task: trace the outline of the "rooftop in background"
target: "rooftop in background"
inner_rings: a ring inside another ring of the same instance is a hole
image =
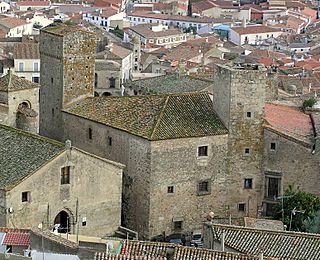
[[[19,18],[11,17],[6,17],[8,18],[4,18],[0,19],[0,26],[6,28],[6,29],[10,29],[27,24],[28,23],[24,20]]]
[[[1,125],[0,126],[0,189],[9,189],[17,184],[40,167],[45,164],[59,154],[65,149],[63,144],[53,140],[34,134],[29,133],[21,130]]]
[[[158,24],[151,24],[147,23],[149,24],[140,24],[129,28],[131,30],[142,36],[147,37],[163,37],[172,35],[178,35],[182,34],[181,30],[180,30],[176,28],[169,28],[166,26],[165,26]]]
[[[193,77],[187,76],[180,76],[176,74],[171,75],[167,75],[156,77],[138,80],[125,83],[125,86],[137,91],[138,93],[141,92],[145,94],[160,94],[181,93],[186,92],[205,91],[211,86],[212,82],[208,80],[198,79]]]
[[[88,98],[74,105],[65,111],[65,112],[118,129],[149,140],[160,140],[181,138],[209,136],[225,134],[228,132],[213,110],[211,99],[207,93],[184,93],[186,94],[137,96],[129,97],[102,97]]]
[[[16,43],[14,44],[14,48],[13,55],[14,59],[40,59],[39,46],[39,44],[37,43]]]
[[[277,231],[258,229],[224,225],[212,225],[214,239],[220,241],[222,232],[225,232],[225,245],[232,248],[237,251],[251,255],[259,255],[263,247],[264,257],[273,257],[281,259],[301,259],[316,260],[320,259],[320,235],[307,233],[282,231]]]
[[[39,88],[40,86],[41,85],[32,82],[23,78],[19,77],[15,75],[9,70],[9,72],[4,76],[0,78],[0,91],[8,92],[13,91],[17,91],[26,89]]]
[[[265,107],[265,119],[267,123],[267,127],[277,131],[286,135],[287,136],[303,142],[309,145],[311,141],[310,138],[313,134],[312,124],[309,115],[307,115],[296,108],[282,105],[266,104]],[[320,242],[320,236],[319,238],[319,244]]]
[[[236,32],[241,35],[251,34],[264,33],[281,32],[281,31],[282,30],[273,28],[266,26],[262,25],[260,26],[256,26],[238,27],[233,27],[230,29]]]

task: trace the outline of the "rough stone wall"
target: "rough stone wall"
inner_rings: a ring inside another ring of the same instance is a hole
[[[319,184],[319,153],[312,154],[312,147],[307,147],[289,139],[270,130],[266,129],[264,131],[264,139],[265,143],[264,150],[264,171],[278,173],[282,175],[283,187],[284,192],[291,184],[299,188],[304,191],[320,195]],[[271,143],[276,143],[276,149],[271,151],[270,147]]]
[[[122,169],[115,165],[96,157],[73,148],[64,152],[9,191],[7,193],[7,206],[13,208],[13,214],[7,214],[7,227],[13,227],[30,228],[43,223],[44,227],[52,228],[55,218],[60,211],[64,210],[69,213],[71,222],[71,232],[75,234],[77,227],[76,219],[79,224],[79,234],[95,236],[100,236],[113,233],[120,224],[121,206],[121,197]],[[70,184],[61,184],[61,168],[65,166],[70,166]],[[30,202],[21,202],[21,194],[26,191],[30,191]],[[86,226],[82,226],[82,217],[86,217]],[[77,212],[77,198],[78,200],[78,217],[76,216]]]
[[[74,101],[80,98],[83,98],[89,96],[93,96],[94,80],[94,73],[95,59],[94,57],[96,45],[96,40],[95,35],[81,31],[77,31],[67,35],[63,38],[63,71],[64,75],[63,90],[64,88],[63,105],[65,106]]]
[[[228,188],[230,213],[234,216],[256,216],[258,210],[261,206],[262,197],[261,194],[263,179],[263,171],[262,167],[263,153],[263,130],[262,125],[266,91],[265,89],[267,77],[266,72],[262,69],[255,67],[243,69],[230,68],[223,66],[217,66],[215,75],[214,92],[214,107],[220,117],[226,124],[229,130],[228,161],[228,175],[226,185]],[[252,188],[248,189],[244,188],[244,183],[245,179],[252,179]],[[245,210],[240,212],[238,203],[245,204]],[[248,112],[250,112],[250,117],[248,117]],[[219,94],[215,94],[216,90]]]
[[[63,131],[61,109],[75,101],[88,96],[93,96],[94,90],[94,55],[96,46],[95,37],[92,33],[81,31],[75,31],[63,36],[41,31],[40,36],[41,77],[40,106],[40,134],[62,141]]]
[[[123,191],[123,209],[122,213],[123,217],[122,221],[125,226],[139,232],[139,238],[148,238],[148,232],[149,198],[150,191],[149,189],[150,175],[150,160],[151,147],[150,142],[144,139],[110,127],[88,120],[65,113],[63,112],[65,128],[65,139],[71,139],[74,145],[92,153],[126,165],[124,170]],[[92,138],[90,141],[88,133],[90,127],[92,130]],[[111,138],[112,145],[109,144],[109,138]]]
[[[278,100],[278,86],[279,82],[278,78],[278,74],[274,73],[269,73],[268,76],[266,87],[266,94],[265,101],[268,102]]]
[[[39,128],[39,88],[35,88],[31,89],[27,89],[18,91],[10,92],[8,94],[8,108],[9,108],[7,116],[7,121],[3,124],[14,127],[19,127],[16,123],[17,117],[17,111],[19,106],[22,102],[26,102],[37,114],[38,112],[38,116],[32,119],[32,123],[30,120],[30,125],[26,124],[26,128],[32,132],[38,132]]]
[[[189,232],[202,228],[203,214],[211,211],[215,212],[216,216],[225,216],[226,191],[225,182],[227,145],[228,135],[219,135],[196,138],[186,138],[169,140],[157,141],[152,142],[151,149],[151,172],[152,172],[150,180],[151,189],[150,196],[150,237],[164,233],[168,235],[175,232],[173,220],[182,220],[183,232]],[[209,181],[209,193],[198,193],[198,183],[202,181]],[[203,145],[208,145],[208,156],[202,157],[198,157],[198,147]],[[174,186],[174,193],[168,193],[168,186]]]
[[[39,45],[41,62],[40,67],[41,72],[40,79],[41,84],[40,93],[40,127],[39,131],[41,135],[48,136],[54,139],[61,140],[63,133],[62,120],[61,113],[63,97],[63,63],[62,59],[63,43],[63,38],[59,36],[41,31],[40,34],[40,43]]]

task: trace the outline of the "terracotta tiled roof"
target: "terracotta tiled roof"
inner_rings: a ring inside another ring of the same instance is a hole
[[[256,26],[238,27],[233,27],[230,29],[236,32],[241,35],[250,34],[268,33],[276,32],[280,32],[282,30],[277,29],[262,25],[263,26]]]
[[[208,94],[204,93],[184,93],[186,94],[164,95],[136,96],[130,97],[102,97],[88,98],[69,108],[66,112],[122,130],[149,140],[159,140],[189,137],[196,137],[225,134],[228,133],[219,119],[215,114],[212,107],[212,102]]]
[[[170,248],[174,248],[174,245],[172,244],[160,242],[155,242],[135,241],[129,241],[128,245],[125,245],[122,247],[121,254],[129,255],[133,255],[151,257],[166,257],[167,251]]]
[[[168,61],[178,61],[183,60],[187,61],[188,60],[199,56],[203,54],[199,51],[202,50],[199,46],[185,45],[180,45],[176,47],[171,49],[168,53],[165,54],[164,59]]]
[[[316,70],[320,70],[320,62],[312,59],[308,59],[310,60],[299,61],[296,63],[296,67],[300,67],[303,68],[308,71]]]
[[[216,6],[209,0],[204,0],[206,1],[195,2],[197,3],[192,3],[192,11],[193,13],[198,12],[202,12],[204,11],[212,8]]]
[[[15,27],[27,24],[28,23],[24,20],[17,18],[11,17],[6,18],[0,19],[0,26],[2,26],[2,27],[10,29]]]
[[[110,53],[111,52],[115,55],[122,59],[126,58],[126,57],[132,53],[132,51],[128,49],[118,45],[114,43],[113,42],[112,48],[110,49]]]
[[[296,108],[282,105],[266,104],[265,107],[265,119],[269,126],[274,129],[287,135],[297,139],[308,143],[310,142],[310,138],[313,134],[312,129],[312,124],[309,115],[307,115],[297,109]]]
[[[50,6],[51,2],[49,1],[19,1],[15,4],[18,6]]]
[[[9,232],[14,233],[29,233],[30,231],[31,230],[27,229],[13,228],[1,227],[0,228],[0,232],[3,233],[11,233]]]
[[[280,259],[297,259],[320,260],[320,234],[315,234],[294,232],[265,230],[223,225],[212,225],[212,227],[215,239],[220,241],[222,232],[225,232],[225,245],[243,253],[254,255],[259,255],[262,248],[265,257],[274,257]]]
[[[4,245],[22,246],[29,246],[30,242],[30,234],[28,233],[13,233],[9,232],[11,233],[6,233],[6,234],[2,243]]]
[[[38,88],[40,87],[40,85],[32,82],[23,78],[19,77],[15,75],[9,70],[8,74],[0,78],[0,91],[16,91],[25,89]]]
[[[94,259],[97,260],[167,260],[167,258],[165,257],[161,257],[145,256],[127,255],[106,255],[103,253],[97,253]]]
[[[40,59],[39,46],[39,44],[37,43],[16,43],[14,44],[14,48],[13,55],[14,59]]]
[[[184,44],[184,45],[188,44],[189,45],[196,45],[205,43],[212,44],[221,44],[224,42],[220,40],[220,39],[215,36],[206,36],[208,37],[203,37],[192,39],[187,40]]]

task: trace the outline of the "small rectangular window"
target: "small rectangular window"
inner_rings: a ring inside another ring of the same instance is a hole
[[[70,166],[66,166],[66,167],[61,168],[61,182],[62,186],[64,184],[70,184]]]
[[[174,193],[174,186],[168,186],[167,189],[167,193]]]
[[[198,193],[206,193],[210,192],[209,182],[207,181],[202,181],[198,183]]]
[[[108,136],[108,145],[111,146],[112,146],[112,137]]]
[[[183,221],[174,221],[174,230],[182,230],[183,226]]]
[[[250,155],[250,149],[249,148],[245,148],[244,153],[246,155]]]
[[[252,116],[251,112],[247,112],[246,114],[247,118],[251,118]]]
[[[270,150],[275,151],[276,149],[276,143],[272,142],[271,144],[270,142]]]
[[[252,189],[252,185],[253,181],[252,183],[252,178],[246,178],[244,181],[244,188],[247,189]]]
[[[34,68],[32,69],[36,72],[40,71],[39,70],[39,63],[38,62],[34,62],[33,66]]]
[[[20,72],[24,71],[24,63],[23,62],[19,62],[19,70]]]
[[[25,191],[27,192],[22,192],[22,202],[30,202],[30,191]]]
[[[198,155],[199,157],[208,156],[208,146],[199,146],[198,149]]]
[[[239,203],[238,206],[238,211],[245,212],[246,208],[246,204],[244,203]]]
[[[92,128],[89,128],[88,131],[88,137],[91,141],[92,139]]]
[[[32,77],[32,81],[35,83],[39,83],[40,81],[40,77]]]

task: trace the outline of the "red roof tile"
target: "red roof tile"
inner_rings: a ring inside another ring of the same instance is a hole
[[[251,34],[275,32],[280,32],[281,30],[262,25],[263,26],[257,26],[239,27],[234,27],[230,29],[234,31],[241,35],[246,34]]]
[[[4,238],[3,242],[1,243],[4,245],[8,245],[25,246],[29,246],[30,242],[30,234],[28,233],[7,233]]]
[[[266,104],[265,109],[265,119],[273,129],[303,141],[308,141],[308,137],[312,134],[312,126],[311,122],[310,117],[297,109],[296,108],[282,105]]]
[[[21,1],[17,2],[17,5],[20,6],[50,6],[51,2],[50,4],[50,1]]]

